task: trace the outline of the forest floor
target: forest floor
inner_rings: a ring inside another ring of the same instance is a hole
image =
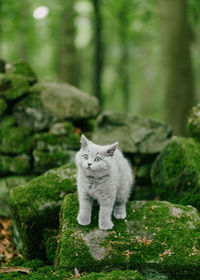
[[[16,249],[11,239],[11,220],[10,218],[6,218],[6,219],[1,218],[0,221],[0,265],[2,265],[2,266],[16,256],[22,257]]]

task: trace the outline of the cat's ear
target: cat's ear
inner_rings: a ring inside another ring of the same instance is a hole
[[[86,148],[88,145],[89,141],[82,133],[81,137],[81,141],[80,141],[82,145],[82,148]]]
[[[115,151],[116,150],[118,146],[118,142],[115,143],[111,145],[110,146],[107,150],[106,152],[108,156],[113,156]]]

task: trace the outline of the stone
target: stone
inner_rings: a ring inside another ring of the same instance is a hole
[[[1,96],[7,100],[10,101],[14,100],[20,97],[28,92],[29,85],[25,77],[21,75],[15,74],[0,74],[0,96]]]
[[[195,106],[193,106],[191,112],[190,112],[187,124],[187,128],[191,136],[196,137],[199,141],[200,139],[200,103]]]
[[[0,116],[5,112],[7,108],[7,104],[5,100],[4,99],[0,97]]]
[[[174,204],[164,201],[132,201],[127,203],[127,216],[125,220],[121,220],[113,219],[114,225],[113,229],[109,231],[100,231],[98,228],[98,207],[93,209],[92,220],[91,224],[87,226],[81,226],[77,223],[78,205],[78,201],[77,194],[70,194],[65,196],[61,209],[61,215],[60,238],[57,253],[57,259],[56,264],[58,269],[63,269],[70,270],[76,267],[80,273],[84,271],[99,271],[113,269],[137,269],[143,271],[149,268],[155,269],[164,273],[180,276],[187,275],[195,278],[198,273],[199,276],[200,258],[200,247],[199,240],[200,218],[198,212],[194,207]],[[100,249],[100,253],[95,252]]]
[[[5,127],[0,130],[0,152],[6,154],[16,154],[29,153],[31,150],[33,145],[33,141],[32,137],[28,128],[20,127]]]
[[[20,253],[27,259],[36,258],[45,258],[45,250],[43,242],[43,230],[46,228],[58,228],[59,212],[61,203],[66,193],[73,193],[76,189],[76,177],[75,179],[76,169],[73,163],[58,168],[50,170],[42,175],[33,179],[24,185],[17,187],[10,191],[9,204],[12,221],[12,236],[15,244]]]
[[[50,127],[53,123],[65,121],[65,120],[78,121],[96,117],[99,111],[99,107],[98,100],[93,96],[89,95],[70,85],[65,83],[41,82],[36,84],[30,88],[30,94],[23,99],[18,102],[14,107],[14,114],[19,125],[26,126],[31,128],[36,131],[43,130]]]
[[[31,171],[30,156],[29,156],[25,154],[15,156],[1,155],[0,153],[0,175],[14,174],[21,175],[25,175],[28,173],[29,175]]]
[[[151,175],[153,187],[156,195],[163,199],[176,203],[185,204],[191,204],[200,210],[200,142],[192,138],[174,137],[170,142],[160,154],[155,161],[152,167]]]
[[[92,137],[93,142],[101,145],[110,144],[118,141],[119,145],[123,152],[128,153],[155,154],[159,153],[168,143],[172,133],[171,127],[164,123],[158,122],[141,117],[129,114],[123,113],[117,113],[109,111],[105,111],[100,114],[97,119],[97,125]]]
[[[0,179],[0,216],[7,217],[9,217],[10,213],[8,205],[8,198],[10,190],[17,186],[24,184],[33,178],[33,176],[9,176]]]
[[[19,74],[25,76],[29,84],[32,85],[37,82],[37,78],[35,74],[29,64],[25,61],[21,61],[10,64],[6,64],[6,73]]]

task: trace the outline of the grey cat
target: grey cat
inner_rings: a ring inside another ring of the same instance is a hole
[[[79,212],[77,220],[80,225],[89,225],[91,221],[91,214],[93,202],[96,198],[100,206],[99,217],[99,228],[103,230],[108,230],[112,228],[113,224],[111,219],[112,211],[114,217],[118,219],[124,219],[126,216],[126,203],[130,194],[131,188],[133,184],[133,175],[129,164],[118,148],[118,142],[111,145],[100,146],[95,144],[87,139],[83,134],[80,141],[82,145],[80,150],[76,155],[76,162],[78,169],[77,180],[79,203]]]

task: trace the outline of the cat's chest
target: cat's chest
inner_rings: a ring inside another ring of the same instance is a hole
[[[92,176],[87,176],[85,180],[85,187],[88,193],[89,193],[93,196],[96,197],[107,190],[108,190],[109,180],[109,175],[105,175],[97,178]]]

